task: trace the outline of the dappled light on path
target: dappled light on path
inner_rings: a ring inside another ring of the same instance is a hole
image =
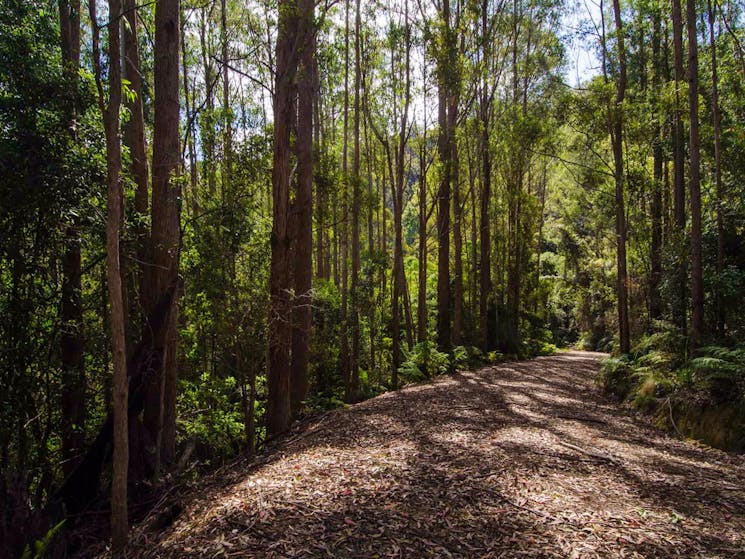
[[[255,464],[239,462],[218,472],[193,493],[181,517],[164,534],[135,533],[138,557],[394,557],[409,558],[432,557],[745,557],[745,468],[742,458],[673,439],[628,410],[600,396],[592,381],[602,355],[582,352],[568,353],[447,376],[330,413],[298,430]]]

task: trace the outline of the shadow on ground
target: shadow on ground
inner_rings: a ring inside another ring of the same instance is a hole
[[[333,557],[338,558],[419,557],[745,557],[745,468],[741,458],[673,439],[624,408],[600,396],[592,382],[601,354],[571,352],[444,377],[331,413],[283,443],[257,466],[236,464],[214,476],[192,495],[181,518],[163,534],[136,533],[134,550],[140,557]]]

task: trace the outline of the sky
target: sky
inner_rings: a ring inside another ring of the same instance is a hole
[[[562,18],[562,28],[560,32],[565,41],[567,66],[565,72],[565,78],[568,84],[574,87],[578,87],[600,73],[600,62],[596,54],[597,39],[594,33],[594,27],[600,25],[600,5],[598,0],[575,0],[572,6],[572,0],[568,0],[566,10]]]

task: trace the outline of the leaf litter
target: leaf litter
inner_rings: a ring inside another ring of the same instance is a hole
[[[221,557],[300,558],[519,558],[745,558],[745,465],[740,457],[672,438],[652,425],[646,418],[601,396],[593,383],[601,354],[573,351],[552,356],[450,375],[384,395],[295,426],[291,434],[255,460],[240,459],[205,478],[183,497],[184,511],[168,530],[155,532],[144,522],[132,532],[131,556],[156,559]]]

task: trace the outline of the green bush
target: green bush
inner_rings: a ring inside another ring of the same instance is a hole
[[[406,360],[399,368],[399,374],[403,383],[417,382],[431,377],[438,374],[443,374],[448,371],[451,363],[450,358],[447,354],[439,351],[435,343],[430,341],[417,343],[406,356]]]
[[[690,370],[693,384],[704,390],[714,403],[734,402],[739,401],[745,403],[745,346],[739,346],[731,348],[716,346],[709,346],[699,349],[700,356],[690,360],[687,365]]]
[[[726,347],[712,346],[700,348],[695,357],[686,360],[687,340],[673,324],[657,321],[654,326],[656,331],[642,337],[627,356],[612,357],[605,360],[598,381],[605,391],[621,399],[630,399],[636,407],[651,412],[663,398],[674,397],[698,404],[715,405],[730,403],[745,403],[745,346]]]
[[[632,387],[632,378],[631,369],[628,358],[625,355],[620,357],[609,357],[603,361],[600,373],[598,377],[598,383],[602,388],[604,392],[614,395],[620,400],[625,399],[631,391]]]
[[[186,380],[180,380],[178,424],[180,438],[195,441],[198,449],[209,449],[209,457],[223,459],[234,455],[239,447],[244,430],[243,418],[236,380],[231,376],[220,378],[205,372],[194,382]]]

